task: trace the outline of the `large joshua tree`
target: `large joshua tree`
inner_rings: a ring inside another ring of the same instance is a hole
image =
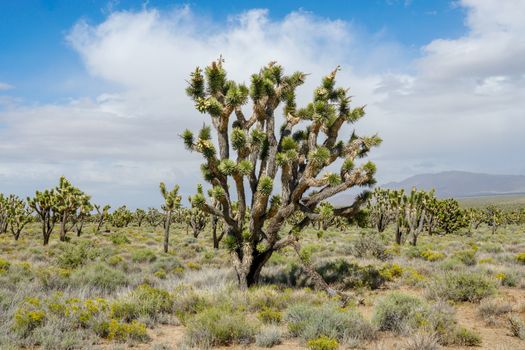
[[[182,136],[188,149],[202,154],[205,163],[201,167],[205,180],[212,185],[211,196],[221,204],[215,207],[201,192],[194,196],[191,202],[206,212],[223,220],[227,230],[227,243],[231,250],[232,261],[242,290],[258,282],[261,269],[275,251],[291,244],[299,253],[299,232],[319,215],[314,211],[321,202],[352,187],[374,184],[375,165],[371,162],[356,164],[357,159],[365,157],[370,149],[382,142],[378,136],[362,137],[353,132],[344,140],[339,139],[342,126],[347,123],[354,123],[365,115],[364,107],[351,108],[347,89],[335,86],[336,69],[323,78],[321,85],[314,91],[313,100],[304,108],[296,108],[296,89],[305,82],[306,74],[299,71],[287,76],[282,67],[273,61],[251,77],[250,87],[228,80],[221,58],[204,69],[196,68],[188,81],[187,94],[194,100],[197,111],[209,115],[217,137],[218,150],[213,141],[210,128],[205,125],[196,136],[187,129]],[[352,216],[365,199],[361,196],[349,206],[334,210],[335,215]],[[297,211],[304,212],[304,218],[285,233],[285,222]],[[337,172],[322,172],[328,165],[340,166]]]

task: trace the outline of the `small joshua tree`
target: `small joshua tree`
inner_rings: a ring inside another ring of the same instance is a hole
[[[154,208],[148,208],[145,219],[148,224],[152,227],[155,228],[160,225],[163,221],[164,220],[164,216],[160,213],[158,209]]]
[[[53,230],[55,223],[59,220],[59,215],[56,210],[56,206],[57,200],[54,190],[45,190],[42,192],[36,191],[34,198],[27,198],[28,205],[36,212],[40,219],[42,223],[43,245],[48,245],[50,236]]]
[[[504,214],[502,210],[494,205],[489,205],[485,210],[486,220],[487,224],[491,227],[492,233],[493,234],[495,234],[499,226],[501,226],[504,222]]]
[[[133,218],[133,214],[125,205],[116,209],[110,216],[110,220],[112,225],[115,227],[119,228],[126,227],[132,222]]]
[[[141,227],[142,224],[145,219],[147,214],[145,210],[138,208],[137,208],[134,213],[134,219],[138,227]]]
[[[408,232],[411,237],[411,245],[417,245],[417,240],[422,231],[423,231],[427,213],[427,204],[430,202],[434,195],[434,191],[429,192],[419,191],[413,188],[409,196],[405,196],[403,205],[405,214],[405,221]]]
[[[204,212],[197,206],[192,203],[192,198],[191,197],[187,198],[190,203],[191,207],[183,211],[183,220],[186,224],[186,228],[191,227],[194,238],[197,238],[202,231],[205,227],[207,222],[207,214]],[[202,195],[203,193],[202,185],[198,184],[197,193]]]
[[[173,212],[180,208],[181,197],[182,196],[178,195],[179,187],[177,184],[171,191],[167,191],[165,184],[161,182],[160,185],[160,192],[164,199],[164,204],[162,205],[162,209],[165,213],[164,222],[164,230],[165,228],[164,237],[164,241],[163,248],[165,253],[169,252],[168,251],[169,246],[169,242],[170,224],[171,226]]]
[[[473,230],[477,230],[481,224],[485,221],[485,213],[480,209],[474,208],[471,208],[467,209],[465,214],[468,224],[468,232],[472,234]]]
[[[83,210],[88,210],[90,205],[89,203],[90,197],[77,188],[72,185],[66,178],[62,176],[59,181],[59,185],[54,191],[54,195],[56,200],[55,205],[55,211],[60,217],[60,241],[66,241],[67,232],[72,229],[75,225],[78,218],[77,215],[84,215]],[[81,210],[81,214],[77,213]]]
[[[21,199],[14,195],[10,195],[7,201],[9,203],[7,221],[9,229],[15,240],[18,240],[22,231],[27,224],[33,220],[32,211],[27,205],[25,201]]]
[[[439,208],[436,213],[438,226],[443,232],[449,234],[457,231],[463,228],[468,226],[468,220],[466,215],[463,209],[461,209],[457,200],[450,198],[452,199],[439,200]]]
[[[393,191],[388,189],[376,188],[373,192],[368,204],[369,215],[371,223],[375,226],[380,233],[384,231],[388,225],[394,218],[393,216],[394,212],[394,208],[392,208],[393,201],[392,200]]]
[[[258,282],[261,270],[274,252],[292,244],[296,251],[300,251],[299,232],[318,216],[315,210],[320,203],[335,195],[355,186],[368,186],[374,183],[375,165],[370,162],[356,165],[357,160],[366,156],[372,147],[377,146],[381,141],[378,136],[360,137],[354,132],[345,140],[339,139],[342,126],[347,123],[354,123],[364,116],[364,107],[351,108],[347,89],[336,87],[335,80],[338,68],[326,76],[314,92],[312,101],[304,108],[296,108],[296,89],[305,82],[306,74],[301,72],[286,75],[282,67],[273,61],[251,76],[250,87],[228,80],[221,58],[204,69],[197,68],[191,75],[187,92],[194,102],[198,111],[209,115],[219,143],[213,143],[211,129],[205,125],[196,136],[187,129],[182,135],[187,148],[202,155],[205,161],[201,168],[205,179],[212,187],[212,197],[220,203],[220,208],[212,205],[201,192],[192,198],[192,203],[206,212],[223,220],[227,231],[227,241],[241,290]],[[352,216],[366,199],[361,195],[357,201],[345,207],[334,209],[334,215]],[[287,233],[282,232],[287,219],[298,211],[303,212],[305,217]],[[337,173],[321,171],[338,160],[342,160],[342,166]],[[283,125],[277,126],[281,106]],[[319,281],[318,286],[326,289],[327,285]],[[280,194],[275,193],[275,188],[280,188]],[[274,181],[280,181],[280,186],[275,185]],[[249,105],[250,113],[245,114]]]
[[[89,198],[84,198],[84,200],[78,211],[76,215],[73,219],[74,225],[74,229],[77,235],[77,237],[80,237],[82,233],[83,228],[85,224],[89,219],[94,208],[94,206],[89,202]]]
[[[105,207],[101,207],[101,205],[94,205],[94,207],[97,213],[97,225],[95,231],[95,233],[99,233],[104,223],[108,220],[109,216],[110,216],[109,211],[111,207],[108,205],[103,206]]]
[[[8,198],[1,193],[0,194],[0,234],[5,233],[7,232],[8,224],[9,211],[9,207]]]

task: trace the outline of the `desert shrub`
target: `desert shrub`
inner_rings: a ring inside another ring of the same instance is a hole
[[[154,319],[160,314],[165,313],[169,313],[173,311],[173,305],[174,301],[169,292],[144,284],[137,287],[125,298],[114,302],[111,307],[112,318],[121,319],[127,322],[142,317],[147,317]]]
[[[438,338],[435,334],[431,333],[422,332],[418,332],[408,339],[403,346],[402,350],[436,350],[440,349],[440,344],[439,346]]]
[[[127,285],[129,281],[127,276],[122,271],[109,267],[107,264],[99,262],[77,270],[71,275],[71,280],[74,285],[79,286],[87,286],[99,288],[106,291],[114,291],[119,287]]]
[[[425,260],[432,262],[442,260],[446,258],[446,255],[440,252],[436,252],[431,250],[425,250],[427,251],[423,251],[420,256]]]
[[[70,284],[69,279],[71,273],[71,269],[67,269],[52,267],[43,267],[35,269],[35,276],[42,286],[49,289],[57,289],[64,288]]]
[[[258,319],[262,321],[264,323],[277,323],[281,322],[282,316],[282,315],[281,311],[271,308],[268,307],[264,307],[257,315]]]
[[[521,253],[518,253],[515,257],[515,259],[518,263],[523,264],[525,265],[525,252]]]
[[[12,264],[8,261],[4,259],[0,258],[0,274],[4,273],[8,271],[11,265]]]
[[[184,293],[179,293],[174,301],[174,308],[176,316],[184,323],[190,317],[210,307],[212,303],[206,298],[197,292],[191,290]]]
[[[406,268],[404,272],[403,273],[403,282],[408,285],[413,286],[419,286],[423,285],[426,280],[426,277],[424,276],[414,268]]]
[[[346,338],[353,338],[357,340],[370,340],[376,338],[376,332],[373,326],[367,321],[362,316],[358,311],[352,309],[348,310],[342,309],[333,304],[328,303],[320,306],[315,306],[308,304],[300,304],[292,305],[288,310],[285,318],[288,322],[288,328],[291,334],[307,340],[314,339],[323,336],[335,339],[342,340]]]
[[[308,348],[312,350],[335,350],[339,347],[339,343],[336,339],[332,339],[325,336],[321,336],[321,337],[314,339],[309,340],[307,343]]]
[[[119,342],[134,341],[145,342],[149,340],[149,337],[147,333],[146,326],[142,323],[135,320],[130,323],[120,322],[113,319],[109,321],[104,321],[97,325],[96,330],[97,334],[101,337],[110,340],[114,340]]]
[[[280,290],[274,286],[270,285],[260,286],[250,288],[250,291],[248,295],[248,304],[251,310],[258,310],[269,309],[280,310],[286,307],[288,304],[290,296],[290,289],[286,290]]]
[[[123,258],[119,255],[112,255],[106,259],[106,262],[111,266],[116,266],[122,262],[123,260]]]
[[[156,254],[151,250],[149,249],[137,249],[132,252],[131,258],[133,262],[141,262],[139,263],[146,262],[152,262],[156,260],[157,258]]]
[[[508,303],[502,303],[501,301],[491,300],[483,300],[480,304],[477,310],[478,315],[489,325],[494,326],[497,322],[498,318],[502,316],[511,312],[512,310],[512,305]]]
[[[181,269],[183,269],[182,265],[178,259],[174,257],[170,256],[165,256],[167,257],[162,257],[158,259],[152,264],[151,271],[154,273],[158,271],[163,271],[167,274],[173,273],[176,274],[180,274]]]
[[[109,235],[109,239],[113,244],[118,245],[127,244],[131,242],[124,232],[114,232],[116,233],[112,233]]]
[[[493,258],[492,257],[488,257],[486,258],[481,259],[477,262],[479,262],[479,264],[491,264],[495,262]]]
[[[450,344],[457,326],[455,315],[455,309],[443,301],[438,303],[431,305],[425,317],[423,317],[422,325],[422,329],[428,333],[433,335],[441,345],[446,345]]]
[[[255,337],[255,342],[257,346],[265,348],[270,348],[281,343],[282,333],[278,327],[274,325],[271,325],[264,327],[259,331]]]
[[[363,266],[353,263],[351,263],[343,259],[339,259],[334,261],[325,262],[319,265],[316,269],[319,274],[324,278],[327,283],[335,284],[348,289],[357,288],[368,288],[373,290],[381,287],[385,283],[385,279],[377,268],[371,265]]]
[[[490,279],[481,273],[475,272],[457,272],[453,273],[447,273],[437,278],[427,286],[428,295],[432,298],[442,299],[454,301],[462,301],[477,302],[484,298],[495,294],[497,289],[494,281]]]
[[[398,264],[392,263],[394,264],[389,264],[383,267],[380,271],[381,276],[387,281],[391,281],[403,275],[403,269]]]
[[[511,315],[508,319],[509,327],[511,332],[513,336],[517,337],[522,340],[525,340],[525,322],[517,315]]]
[[[380,260],[386,260],[392,257],[388,251],[384,243],[380,239],[377,235],[364,234],[366,235],[361,235],[355,242],[352,247],[351,250],[352,255],[359,257],[372,257],[376,258]]]
[[[18,308],[15,312],[14,317],[12,328],[14,332],[18,334],[24,338],[36,328],[44,324],[46,318],[46,314],[43,308],[39,299],[33,298],[26,298]]]
[[[482,340],[480,336],[476,333],[475,332],[465,328],[461,327],[456,330],[454,337],[453,343],[460,346],[480,346],[482,342]]]
[[[94,249],[93,245],[86,241],[82,241],[82,242],[76,245],[69,243],[63,248],[63,252],[57,257],[57,262],[60,267],[65,268],[69,268],[73,269],[85,264],[85,263],[98,257],[99,253],[97,249]]]
[[[496,279],[500,282],[502,286],[512,287],[516,287],[518,284],[520,278],[519,277],[515,271],[509,271],[505,272],[500,272],[495,275]]]
[[[228,345],[234,343],[249,343],[253,341],[258,327],[244,315],[240,312],[216,307],[212,307],[192,317],[187,323],[186,341],[190,346],[201,347]]]
[[[463,263],[463,264],[468,266],[472,266],[476,264],[476,260],[475,256],[476,252],[475,250],[464,250],[456,252],[453,256],[454,258]]]
[[[372,321],[380,330],[387,331],[392,331],[398,334],[403,334],[408,333],[422,326],[429,309],[428,305],[418,298],[404,294],[393,292],[379,300],[375,306]]]

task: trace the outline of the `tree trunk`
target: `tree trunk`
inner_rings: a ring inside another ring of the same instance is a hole
[[[169,244],[169,234],[171,219],[171,211],[170,211],[167,213],[165,225],[164,244],[163,249],[164,247],[164,252],[166,253],[168,252]]]
[[[401,245],[402,243],[402,232],[399,225],[396,226],[396,231],[395,238],[396,244]]]
[[[62,216],[60,226],[60,241],[64,242],[65,240],[66,242],[66,226],[67,216],[65,212]]]
[[[414,233],[412,235],[411,245],[414,246],[418,245],[417,244],[418,235]]]

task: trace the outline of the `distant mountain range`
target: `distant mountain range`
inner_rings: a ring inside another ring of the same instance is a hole
[[[439,173],[415,175],[399,182],[390,182],[385,184],[379,185],[379,187],[393,189],[404,189],[409,192],[414,186],[418,189],[427,190],[435,189],[437,197],[444,198],[458,198],[488,196],[498,195],[521,194],[525,194],[525,175],[497,175],[459,171],[447,171]],[[349,192],[339,195],[329,201],[336,206],[342,206],[352,202],[358,191],[349,191]]]
[[[457,198],[462,197],[469,197],[525,193],[525,175],[496,175],[477,173],[458,171],[447,171],[433,174],[422,174],[413,176],[399,182],[390,182],[380,186],[384,188],[409,190],[414,187],[427,190],[434,188],[438,197],[453,197]]]

